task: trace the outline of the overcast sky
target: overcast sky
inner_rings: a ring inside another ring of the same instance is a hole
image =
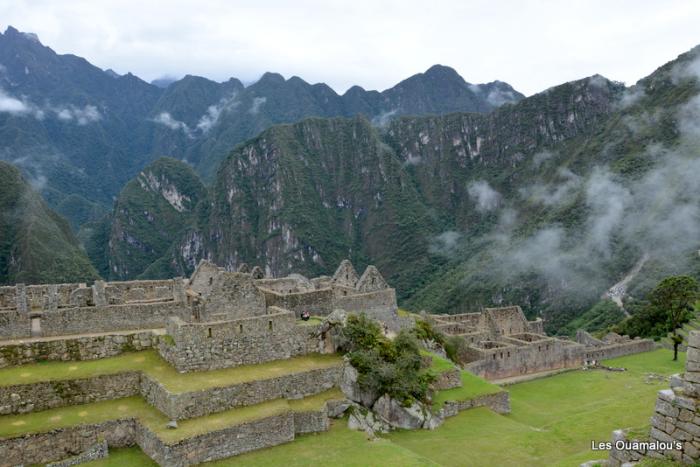
[[[247,83],[256,80],[265,71],[277,71],[287,78],[296,75],[310,82],[325,82],[341,93],[355,83],[367,89],[384,89],[436,63],[452,66],[470,83],[504,80],[528,96],[556,84],[598,73],[631,84],[700,42],[700,0],[502,1],[379,0],[327,1],[300,0],[274,1],[198,0],[141,1],[121,0],[0,0],[0,27],[12,25],[22,31],[37,33],[42,42],[58,52],[79,54],[101,68],[133,73],[149,81],[164,75],[196,74],[220,81],[234,76]]]

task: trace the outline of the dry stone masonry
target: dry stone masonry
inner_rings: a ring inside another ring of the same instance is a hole
[[[648,339],[635,339],[611,333],[602,340],[595,339],[584,331],[579,331],[576,342],[565,339],[550,337],[544,334],[542,320],[528,321],[518,305],[500,308],[487,308],[481,312],[450,315],[431,315],[437,328],[446,334],[462,337],[466,342],[466,350],[461,357],[467,369],[476,374],[491,380],[496,380],[536,373],[578,367],[601,360],[654,349],[654,342]]]
[[[689,465],[696,465],[700,459],[700,331],[691,331],[688,340],[688,346],[686,358],[685,373],[672,376],[670,380],[670,388],[659,391],[651,420],[650,434],[642,439],[630,439],[624,430],[615,430],[612,439],[612,447],[608,461],[598,462],[613,467],[618,467],[622,465],[632,465],[644,459],[645,457],[670,460]]]

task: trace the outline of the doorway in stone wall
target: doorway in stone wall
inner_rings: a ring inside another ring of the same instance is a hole
[[[39,316],[32,316],[30,319],[30,332],[32,337],[34,337],[41,336],[42,332],[41,331],[41,317]]]

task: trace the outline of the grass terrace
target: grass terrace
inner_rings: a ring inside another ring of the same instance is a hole
[[[649,376],[653,374],[666,376],[683,371],[684,354],[680,354],[680,361],[672,362],[672,351],[662,349],[607,361],[607,365],[627,368],[626,372],[609,372],[601,370],[573,371],[509,386],[513,414],[499,415],[486,408],[471,409],[451,418],[436,430],[398,431],[382,437],[379,441],[368,442],[364,433],[348,430],[345,420],[334,420],[330,432],[299,436],[294,442],[215,462],[216,466],[260,466],[283,465],[287,467],[314,465],[360,466],[366,465],[407,466],[515,466],[532,465],[575,466],[587,460],[605,458],[607,453],[590,451],[590,440],[610,441],[612,430],[619,428],[633,428],[636,432],[648,430],[657,391],[668,387],[668,383]],[[142,455],[137,449],[127,450],[132,466],[151,466],[150,460],[138,463]],[[477,393],[488,388],[477,389],[477,380],[464,379],[466,389]],[[670,467],[671,463],[654,461],[641,464],[647,467]],[[442,400],[459,398],[449,390],[437,395]],[[119,450],[118,456],[127,455]],[[91,465],[117,465],[104,463]]]
[[[480,396],[497,393],[503,391],[502,388],[466,371],[461,371],[461,375],[462,387],[439,391],[433,399],[433,410],[438,411],[446,401],[466,401]]]
[[[285,375],[337,366],[341,364],[342,358],[336,355],[313,354],[265,363],[204,372],[179,373],[168,363],[160,357],[156,351],[150,350],[140,352],[128,353],[113,357],[97,360],[74,362],[47,362],[0,369],[0,387],[18,384],[27,384],[44,381],[54,381],[87,378],[130,371],[141,371],[163,384],[168,391],[178,393],[200,390],[215,387],[223,387],[256,380],[268,379]]]
[[[165,442],[171,444],[186,438],[291,411],[309,411],[320,410],[327,401],[344,398],[338,389],[333,389],[306,399],[291,401],[279,399],[255,405],[237,408],[205,416],[179,421],[177,430],[167,429],[168,418],[146,402],[140,397],[132,397],[60,408],[20,415],[0,416],[0,437],[12,437],[32,433],[44,432],[56,429],[128,418],[136,418]]]

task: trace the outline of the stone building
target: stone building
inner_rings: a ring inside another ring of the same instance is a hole
[[[629,354],[651,350],[655,347],[653,341],[646,339],[632,339],[612,333],[601,340],[594,338],[584,331],[578,332],[577,341],[547,336],[543,333],[543,320],[528,321],[518,305],[499,308],[487,308],[480,312],[451,315],[431,315],[436,328],[447,334],[462,337],[466,342],[466,349],[461,357],[465,364],[465,368],[478,375],[493,380],[515,377],[536,373],[580,367],[588,363]]]

